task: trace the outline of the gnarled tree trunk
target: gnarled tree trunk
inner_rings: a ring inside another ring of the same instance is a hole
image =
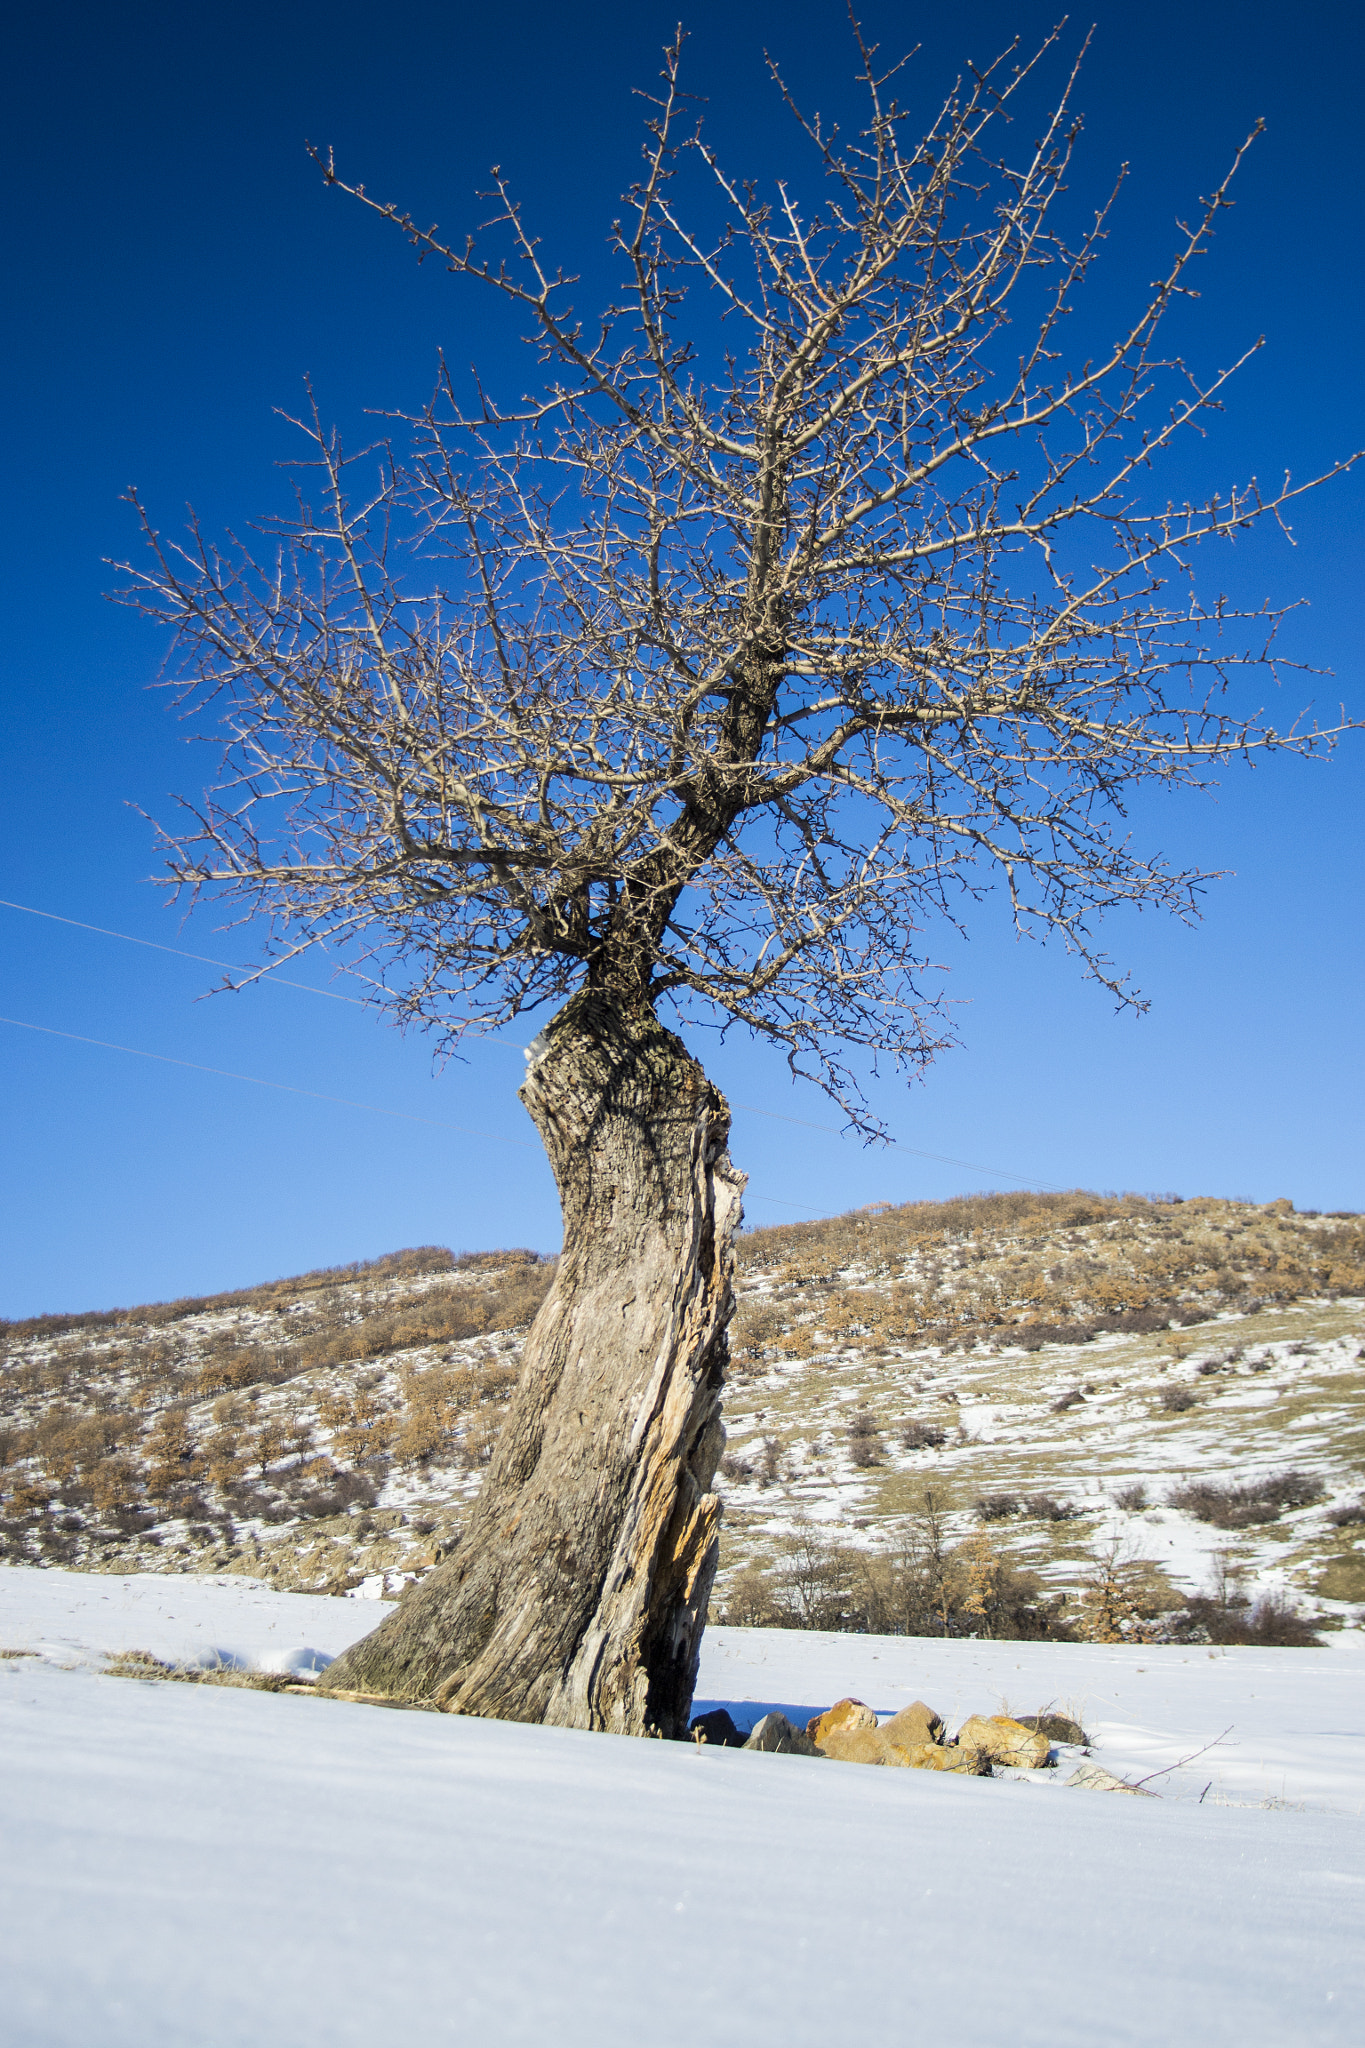
[[[520,1094],[542,1135],[560,1187],[565,1243],[555,1283],[529,1334],[519,1386],[458,1554],[435,1569],[381,1625],[329,1668],[324,1685],[436,1702],[454,1712],[639,1734],[685,1735],[718,1546],[718,1502],[709,1489],[724,1438],[719,1412],[743,1178],[727,1158],[728,1108],[686,1049],[647,1009],[626,1013],[600,992],[584,990],[548,1026]]]

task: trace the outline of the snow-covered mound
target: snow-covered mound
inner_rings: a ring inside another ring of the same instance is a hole
[[[597,1736],[208,1686],[141,1683],[99,1674],[102,1654],[137,1648],[176,1661],[315,1667],[379,1618],[373,1604],[273,1594],[245,1583],[0,1571],[0,1643],[39,1654],[0,1658],[4,1854],[0,1883],[7,2039],[17,2044],[229,2048],[298,2037],[379,2048],[401,2042],[780,2048],[923,2038],[951,2048],[1116,2043],[1342,2043],[1356,2038],[1365,1980],[1361,1638],[1352,1631],[1321,1652],[1181,1652],[715,1631],[707,1636],[701,1692],[751,1720],[767,1702],[816,1707],[846,1689],[889,1711],[917,1692],[950,1717],[973,1709],[1079,1707],[1107,1768],[1142,1775],[1233,1727],[1189,1772],[1151,1782],[1190,1796],[1128,1799],[1065,1789],[1060,1772],[986,1781]]]

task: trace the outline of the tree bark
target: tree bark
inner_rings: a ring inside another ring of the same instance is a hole
[[[719,1503],[709,1488],[724,1440],[720,1411],[743,1180],[728,1160],[729,1108],[682,1043],[645,1008],[628,1012],[590,988],[562,1009],[539,1040],[520,1095],[540,1130],[560,1187],[565,1244],[554,1286],[532,1327],[511,1408],[458,1553],[433,1571],[376,1630],[330,1666],[323,1685],[431,1701],[454,1712],[636,1734],[685,1736],[718,1547]]]

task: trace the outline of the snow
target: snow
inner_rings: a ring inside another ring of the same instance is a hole
[[[1079,1706],[1104,1767],[1137,1776],[1234,1726],[1232,1735],[1147,1801],[1066,1789],[1062,1771],[990,1782],[648,1742],[222,1688],[132,1681],[100,1674],[104,1654],[134,1648],[175,1659],[315,1667],[379,1619],[374,1604],[274,1593],[245,1581],[0,1570],[0,1644],[39,1653],[0,1660],[0,1933],[7,2039],[22,2047],[255,2048],[267,2037],[396,2042],[784,2048],[920,2038],[951,2048],[1096,2048],[1096,2044],[1334,2044],[1356,2039],[1365,1980],[1363,1640],[1353,1631],[1320,1652],[1197,1651],[931,1642],[715,1629],[706,1636],[701,1693],[751,1721],[770,1702],[807,1711],[851,1690],[886,1712],[918,1694],[952,1718],[974,1709]]]
[[[237,1576],[217,1578],[164,1574],[106,1575],[0,1566],[0,1647],[33,1650],[57,1664],[100,1666],[109,1654],[139,1649],[164,1660],[207,1667],[217,1664],[275,1671],[318,1668],[374,1628],[387,1610],[322,1596],[278,1594],[249,1579]]]

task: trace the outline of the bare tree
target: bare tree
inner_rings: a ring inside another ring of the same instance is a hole
[[[173,628],[192,701],[220,705],[228,739],[222,779],[170,843],[174,876],[274,919],[273,957],[320,940],[347,946],[391,1011],[445,1035],[559,1005],[532,1045],[522,1098],[541,1131],[561,1190],[566,1240],[556,1283],[530,1335],[518,1393],[460,1551],[333,1669],[332,1682],[471,1712],[669,1735],[685,1729],[716,1552],[715,1469],[741,1178],[729,1163],[727,1106],[659,1011],[740,1024],[777,1043],[869,1132],[856,1056],[922,1066],[947,1036],[924,933],[1003,880],[1021,929],[1058,935],[1122,1001],[1136,1000],[1093,937],[1099,914],[1124,903],[1190,915],[1198,879],[1133,850],[1122,822],[1134,788],[1192,784],[1248,748],[1309,748],[1328,735],[1272,729],[1239,703],[1244,668],[1276,671],[1273,613],[1201,605],[1189,578],[1194,551],[1288,505],[1292,486],[1143,509],[1138,491],[1169,443],[1219,401],[1230,371],[1199,382],[1159,348],[1160,329],[1229,199],[1226,180],[1178,236],[1168,272],[1094,361],[1065,368],[1061,325],[1099,252],[1113,197],[1073,236],[1062,195],[1077,136],[1072,75],[1034,142],[1009,155],[1011,115],[1025,104],[1052,39],[1026,64],[1007,56],[957,87],[921,140],[860,40],[866,128],[847,142],[789,104],[824,182],[820,210],[734,182],[685,113],[675,43],[649,116],[643,175],[614,231],[621,299],[590,320],[497,173],[495,218],[455,244],[349,186],[429,256],[520,308],[539,350],[540,388],[514,404],[448,375],[404,442],[348,459],[314,412],[297,517],[261,551],[158,539],[130,595]]]

